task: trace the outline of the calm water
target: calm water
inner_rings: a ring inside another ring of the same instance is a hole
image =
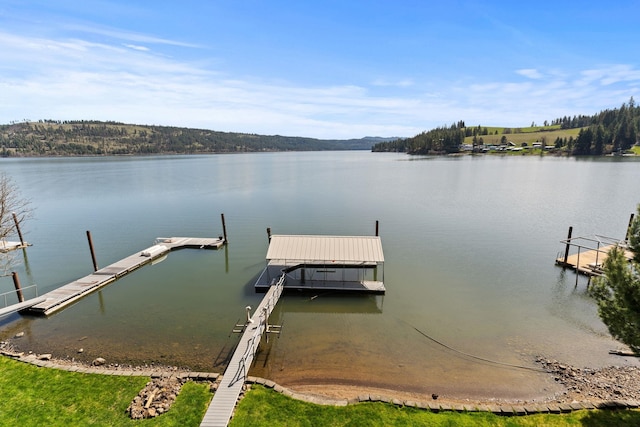
[[[230,244],[220,251],[184,250],[172,253],[165,261],[135,272],[48,319],[12,316],[0,322],[0,336],[6,338],[22,330],[27,335],[17,342],[22,349],[90,360],[101,355],[110,362],[184,365],[194,369],[223,371],[225,357],[238,339],[229,333],[248,305],[256,306],[262,296],[254,293],[251,285],[265,264],[268,226],[277,234],[371,235],[379,219],[385,259],[386,296],[286,295],[272,317],[284,327],[281,336],[264,345],[252,372],[290,386],[315,383],[366,384],[385,388],[456,397],[533,399],[559,390],[545,374],[482,361],[445,348],[423,334],[463,353],[502,363],[533,367],[538,354],[580,366],[637,363],[609,355],[607,350],[621,346],[609,336],[585,290],[584,278],[575,289],[575,276],[553,265],[570,224],[576,235],[598,234],[623,237],[629,217],[640,200],[640,163],[631,159],[584,160],[526,157],[412,158],[404,155],[361,152],[323,152],[131,158],[1,159],[1,170],[11,176],[36,209],[34,219],[24,226],[30,246],[19,272],[23,287],[36,284],[40,294],[92,272],[85,230],[91,230],[100,267],[146,248],[159,236],[220,236],[220,214],[225,213]],[[0,292],[12,290],[11,278],[0,278]]]

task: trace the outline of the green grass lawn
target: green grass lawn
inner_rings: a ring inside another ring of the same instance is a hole
[[[41,368],[15,361],[5,357],[0,357],[0,426],[195,426],[199,425],[212,395],[207,385],[190,382],[184,385],[180,394],[169,412],[154,419],[136,421],[129,418],[125,411],[132,400],[150,379],[146,377],[132,377],[83,374],[52,369]]]
[[[617,411],[582,411],[558,415],[545,414],[515,417],[506,417],[488,413],[465,413],[449,412],[435,413],[414,408],[401,408],[390,404],[380,403],[362,403],[345,407],[323,406],[295,400],[258,385],[253,385],[251,390],[240,403],[230,425],[234,427],[245,426],[387,426],[542,426],[640,426],[640,411],[623,410]]]
[[[212,395],[207,384],[187,382],[169,412],[153,419],[135,421],[130,419],[125,411],[131,401],[145,385],[149,378],[84,374],[37,367],[0,356],[0,426],[199,426]],[[434,413],[413,408],[404,408],[382,403],[364,403],[343,407],[323,406],[295,400],[261,386],[254,385],[239,405],[230,426],[463,426],[627,426],[640,425],[640,411],[623,410],[617,411],[582,411],[560,415],[536,415],[520,417],[503,417],[488,413],[460,413],[452,412]]]

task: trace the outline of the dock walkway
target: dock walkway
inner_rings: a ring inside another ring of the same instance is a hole
[[[202,427],[208,427],[227,426],[232,416],[236,404],[246,380],[250,368],[264,332],[269,332],[268,319],[282,293],[286,277],[283,273],[279,280],[273,285],[269,289],[251,318],[247,323],[245,330],[223,376],[220,384],[216,391],[207,411],[200,425]]]
[[[37,314],[49,315],[63,309],[89,294],[111,283],[121,277],[161,257],[173,250],[185,248],[217,249],[226,243],[222,238],[203,238],[173,237],[156,239],[156,244],[144,250],[116,262],[95,272],[43,295],[44,301],[25,309],[29,312]]]

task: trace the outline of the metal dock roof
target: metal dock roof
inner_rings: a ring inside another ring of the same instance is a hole
[[[343,264],[384,263],[384,257],[380,237],[376,236],[331,236],[309,235],[272,235],[266,257],[267,261],[283,261],[287,264],[294,263],[319,263],[329,262]]]

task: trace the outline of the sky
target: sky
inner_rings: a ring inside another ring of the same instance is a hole
[[[567,116],[591,115],[640,97],[640,24],[640,1],[618,0],[604,3],[587,1],[540,1],[322,0],[183,0],[179,1],[153,0],[1,0],[0,5],[0,124],[29,120],[105,120],[139,124],[193,127],[220,131],[336,139],[360,138],[366,136],[405,137],[462,120],[468,125],[524,127]]]

